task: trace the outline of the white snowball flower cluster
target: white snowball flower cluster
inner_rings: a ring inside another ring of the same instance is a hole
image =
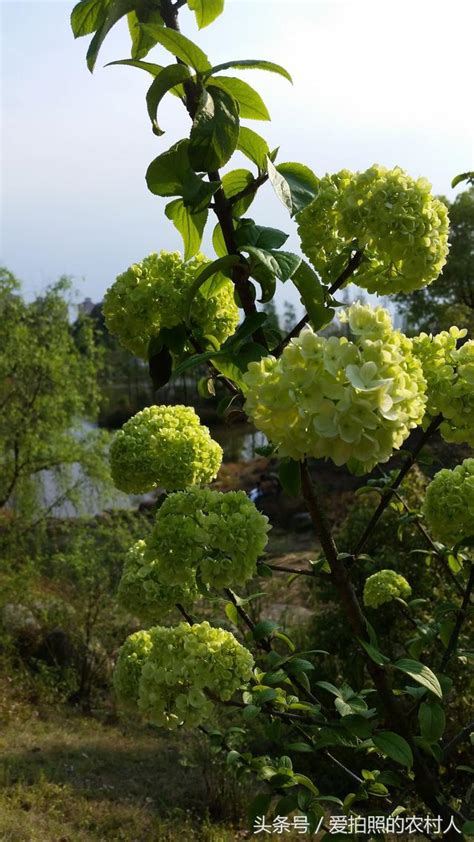
[[[412,341],[392,327],[390,316],[386,310],[355,303],[340,318],[348,323],[353,339],[342,337],[320,337],[308,328],[288,344],[278,360],[271,356],[250,364],[244,379],[248,388],[245,408],[257,428],[263,431],[278,449],[280,455],[299,460],[307,456],[331,458],[336,465],[347,464],[350,470],[359,474],[370,472],[376,464],[386,462],[395,450],[400,448],[412,429],[419,425],[424,415],[426,385],[420,362],[412,353]]]

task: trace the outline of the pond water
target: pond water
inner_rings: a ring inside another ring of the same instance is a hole
[[[73,465],[71,473],[71,483],[81,484],[81,505],[80,510],[71,502],[60,499],[63,495],[53,471],[43,471],[41,475],[42,486],[41,491],[42,503],[52,516],[58,517],[93,516],[107,509],[135,509],[143,502],[152,501],[154,497],[153,493],[141,495],[128,495],[116,490],[109,494],[101,495],[98,491],[84,476],[79,465]],[[224,452],[223,462],[248,461],[256,457],[256,448],[266,444],[267,440],[263,433],[254,429],[250,424],[241,423],[230,425],[221,424],[210,428],[211,436],[220,444]],[[81,425],[81,432],[95,428],[95,424],[85,421]]]

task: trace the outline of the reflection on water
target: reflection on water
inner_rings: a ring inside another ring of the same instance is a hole
[[[94,516],[107,509],[135,509],[142,503],[154,500],[154,494],[128,495],[114,489],[110,494],[101,494],[83,475],[79,465],[73,465],[71,473],[72,484],[80,484],[81,492],[81,503],[80,510],[70,501],[62,499],[63,495],[53,471],[41,471],[42,488],[41,493],[43,507],[54,517]],[[250,424],[242,423],[230,425],[221,424],[210,428],[211,435],[221,446],[224,452],[223,461],[228,462],[248,461],[256,457],[255,449],[266,444],[267,440],[264,434],[254,429]],[[95,426],[86,420],[83,424],[83,430],[91,429]]]

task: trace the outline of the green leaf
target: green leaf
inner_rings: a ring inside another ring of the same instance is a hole
[[[371,659],[373,661],[380,666],[382,666],[387,663],[389,663],[389,659],[381,653],[378,649],[362,639],[358,638],[359,642]]]
[[[191,207],[194,211],[202,210],[207,206],[213,194],[220,186],[219,182],[208,182],[197,176],[190,165],[188,156],[189,140],[180,140],[166,152],[154,159],[147,169],[146,179],[149,190],[156,195],[165,196],[182,196],[185,205]]]
[[[304,260],[303,259],[292,277],[292,281],[300,294],[300,299],[308,314],[309,319],[314,330],[318,330],[330,321],[334,315],[334,311],[325,306],[325,292],[320,280],[312,268],[304,261]]]
[[[251,830],[253,830],[255,819],[259,816],[266,816],[273,798],[273,793],[268,794],[264,793],[256,796],[251,803],[248,809],[248,818]]]
[[[189,9],[195,12],[196,22],[199,29],[204,28],[213,22],[216,18],[222,14],[224,7],[224,0],[187,0],[187,4]]]
[[[240,151],[262,171],[266,170],[266,160],[269,153],[269,148],[267,142],[260,135],[249,128],[240,125],[238,141],[236,148]]]
[[[242,250],[248,252],[252,259],[250,267],[255,268],[255,262],[263,266],[270,274],[276,276],[280,281],[285,281],[291,277],[300,265],[301,261],[301,257],[289,252],[261,249],[249,245],[241,246]]]
[[[162,28],[152,24],[145,24],[141,27],[148,36],[155,39],[155,43],[158,43],[187,65],[193,67],[197,72],[204,73],[212,68],[211,67],[209,60],[205,53],[193,42],[181,33],[175,30],[167,28]]]
[[[463,825],[461,829],[462,834],[467,837],[471,837],[472,835],[474,838],[474,821],[468,821],[463,824]]]
[[[451,183],[451,187],[454,188],[460,183],[467,180],[470,184],[474,183],[474,171],[469,171],[464,173],[460,174],[453,178]]]
[[[440,704],[436,703],[423,702],[420,706],[418,713],[421,734],[424,739],[430,744],[438,742],[444,733],[446,722],[445,714],[443,708]]]
[[[301,487],[300,463],[292,459],[285,459],[280,462],[278,470],[279,479],[283,489],[291,496],[299,496]]]
[[[233,77],[219,76],[221,77],[212,77],[212,85],[221,88],[229,94],[239,103],[240,117],[244,119],[251,119],[267,121],[271,119],[265,104],[258,92],[245,82],[237,78]]]
[[[231,602],[230,602],[225,605],[225,613],[228,618],[234,625],[238,625],[239,616],[237,610],[236,606]]]
[[[195,297],[200,288],[208,278],[218,272],[228,273],[231,268],[239,264],[241,258],[237,255],[227,255],[206,265],[197,275],[188,291],[185,312],[186,316],[185,320],[189,324],[192,304]]]
[[[229,279],[226,275],[219,271],[206,280],[200,288],[200,293],[206,300],[211,298],[218,294],[224,285],[229,283]]]
[[[265,619],[257,623],[254,627],[252,633],[255,640],[259,641],[271,634],[274,630],[278,628],[278,623],[274,621],[269,619]]]
[[[285,750],[304,753],[313,753],[314,751],[313,747],[309,744],[300,742],[292,743],[286,745]]]
[[[286,241],[289,235],[278,229],[256,225],[250,218],[240,220],[235,233],[235,241],[238,248],[242,248],[246,245],[254,246],[261,249],[266,250],[279,249]]]
[[[394,667],[407,674],[417,682],[425,687],[438,697],[442,699],[442,690],[438,679],[434,673],[425,665],[417,661],[406,659],[401,659],[394,663]]]
[[[391,759],[407,768],[411,768],[413,764],[413,756],[411,748],[405,739],[393,732],[389,731],[382,731],[372,737],[373,742],[377,748],[385,754]]]
[[[102,19],[99,27],[96,31],[87,51],[86,57],[88,69],[92,72],[95,66],[99,51],[106,36],[113,26],[123,17],[133,10],[135,4],[135,0],[112,0],[108,5],[106,17]]]
[[[312,781],[305,775],[301,774],[295,774],[294,779],[297,783],[303,786],[313,793],[313,795],[317,796],[319,795],[319,791]]]
[[[231,61],[220,64],[211,68],[207,76],[213,75],[223,70],[232,69],[249,70],[254,69],[276,73],[282,76],[292,83],[292,79],[289,73],[281,66],[272,62],[261,60],[239,60],[235,61]]]
[[[308,167],[300,163],[288,162],[277,165],[276,169],[285,180],[288,185],[290,193],[292,206],[291,213],[293,216],[309,204],[314,198],[318,188],[319,182],[313,171]]]
[[[104,23],[111,0],[81,0],[73,9],[70,20],[73,33],[75,38],[81,37],[93,33]]]
[[[293,210],[293,204],[290,186],[286,180],[278,171],[270,159],[267,154],[266,166],[269,179],[276,194],[279,199],[289,212],[291,216]]]
[[[171,328],[161,328],[159,337],[163,344],[174,354],[181,354],[183,351],[188,339],[186,328],[182,323]]]
[[[140,24],[149,23],[163,27],[163,21],[160,12],[156,9],[150,9],[142,8],[128,14],[128,23],[132,44],[131,54],[132,58],[138,60],[146,56],[156,43],[156,39],[145,32]]]
[[[212,237],[212,241],[213,247],[218,257],[225,257],[228,253],[220,224],[219,223],[215,226]]]
[[[157,111],[159,104],[164,96],[172,88],[190,78],[190,74],[188,68],[181,64],[172,64],[162,70],[152,83],[146,95],[146,99],[148,114],[151,120],[154,134],[161,136],[164,132],[160,128],[157,121]]]
[[[166,205],[165,210],[166,215],[173,223],[183,238],[184,250],[184,259],[189,260],[197,253],[201,245],[202,237],[208,214],[208,209],[194,213],[187,207],[185,207],[182,199],[176,199]]]
[[[203,90],[198,108],[195,115],[190,135],[189,158],[191,165],[196,172],[208,172],[216,170],[225,165],[234,152],[237,145],[239,134],[239,119],[238,106],[235,100],[225,92],[213,86],[209,87]]]
[[[245,169],[236,169],[225,174],[222,178],[222,185],[226,198],[231,198],[239,193],[254,181],[254,177],[250,171]],[[255,197],[255,192],[251,192],[246,196],[234,203],[232,207],[232,215],[239,218],[246,211],[253,201]]]
[[[262,327],[267,320],[267,316],[263,311],[249,314],[238,328],[234,335],[227,340],[226,345],[227,348],[232,349],[241,347],[258,329]]]

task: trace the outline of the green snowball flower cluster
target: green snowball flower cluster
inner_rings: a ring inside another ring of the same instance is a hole
[[[129,419],[115,435],[110,448],[110,460],[112,477],[116,487],[127,493],[145,493],[159,486],[169,490],[184,488],[191,485],[209,482],[216,477],[222,461],[222,448],[211,438],[208,428],[200,424],[199,418],[192,407],[178,405],[147,407]]]
[[[232,491],[224,493],[207,489],[192,489],[171,494],[157,512],[155,526],[147,541],[146,558],[159,565],[161,579],[170,586],[194,589],[197,578],[205,584],[217,588],[227,587],[243,583],[255,575],[257,560],[267,544],[268,518],[259,512],[243,491]]]
[[[468,458],[452,470],[446,469],[440,470],[428,486],[423,506],[423,513],[428,523],[433,536],[448,546],[452,546],[460,540],[474,535],[474,458]]]
[[[340,318],[348,323],[354,338],[352,342],[344,337],[320,337],[308,328],[288,344],[278,360],[271,356],[250,364],[244,379],[248,388],[245,409],[258,429],[263,431],[278,449],[280,454],[298,460],[308,456],[330,458],[337,465],[347,464],[350,470],[359,474],[369,472],[376,464],[387,461],[395,449],[400,448],[410,431],[420,423],[424,415],[426,385],[419,360],[413,356],[411,340],[393,328],[389,314],[382,308],[372,308],[368,305],[354,304]]]
[[[114,688],[121,705],[130,710],[136,710],[139,696],[139,684],[143,666],[152,649],[152,641],[149,631],[139,631],[130,635],[122,646],[114,669],[113,678]]]
[[[172,328],[185,322],[187,294],[198,273],[209,261],[200,253],[190,261],[184,262],[179,252],[160,251],[160,254],[153,253],[121,274],[107,291],[104,299],[103,310],[108,330],[117,337],[124,348],[144,359],[148,359],[148,345],[151,338],[158,335],[161,328]],[[216,288],[212,296],[206,298],[201,289],[196,295],[191,308],[191,322],[197,326],[203,334],[212,335],[221,343],[236,330],[239,318],[238,308],[234,300],[234,289],[230,280],[224,280]]]
[[[146,622],[155,623],[162,618],[164,612],[169,610],[179,603],[186,608],[190,607],[199,596],[198,588],[192,583],[184,585],[169,584],[162,579],[161,574],[162,565],[155,559],[145,560],[146,541],[140,539],[128,551],[117,593],[118,602],[128,611]]]
[[[145,719],[153,724],[173,729],[180,725],[197,726],[211,716],[214,708],[213,700],[229,701],[235,692],[250,679],[254,663],[251,653],[238,642],[232,633],[219,628],[214,628],[207,621],[191,626],[184,622],[175,627],[155,627],[146,632],[140,632],[128,638],[121,650],[115,671],[114,682],[119,700],[128,706],[135,704]]]
[[[414,339],[414,351],[422,363],[425,378],[428,384],[427,423],[439,414],[444,417],[439,429],[442,436],[446,441],[456,443],[467,443],[474,447],[474,340],[467,341],[458,349],[456,341],[466,336],[466,330],[460,330],[456,327],[451,327],[449,331],[444,331],[434,336],[423,333]]]
[[[356,248],[364,251],[364,260],[354,276],[356,283],[372,293],[384,294],[413,291],[431,283],[438,277],[446,261],[448,250],[448,213],[445,204],[431,194],[431,186],[425,178],[415,180],[399,167],[389,170],[381,166],[375,165],[364,172],[353,173],[347,170],[320,178],[316,197],[297,216],[302,249],[326,283],[334,282],[346,265],[351,251]]]
[[[407,599],[411,594],[411,587],[405,578],[391,569],[384,569],[370,576],[366,581],[364,586],[363,597],[364,604],[368,607],[377,608],[383,604],[397,598]]]

